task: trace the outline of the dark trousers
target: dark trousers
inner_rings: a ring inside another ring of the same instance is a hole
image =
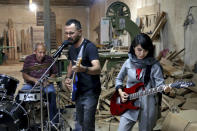
[[[96,109],[98,102],[99,94],[94,94],[88,95],[90,94],[86,95],[88,94],[84,95],[86,94],[82,95],[79,95],[77,99],[76,100],[76,116],[77,120],[81,127],[82,131],[95,131],[95,117]]]

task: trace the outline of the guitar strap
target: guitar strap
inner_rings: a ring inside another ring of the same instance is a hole
[[[87,40],[85,38],[82,46],[77,57],[78,60],[81,56],[82,59],[84,49],[87,43]]]

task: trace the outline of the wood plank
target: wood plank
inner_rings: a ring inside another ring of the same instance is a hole
[[[185,50],[185,48],[183,48],[183,49],[176,53],[171,57],[170,58],[169,60],[172,60],[173,59]]]
[[[155,40],[156,37],[159,32],[164,26],[167,21],[166,17],[165,17],[162,19],[161,20],[158,26],[156,27],[151,36],[151,40]]]
[[[57,23],[56,28],[56,40],[57,46],[61,46],[62,42],[62,25],[58,25]]]
[[[185,109],[193,109],[197,110],[197,98],[187,98],[186,101],[186,103],[180,108]]]
[[[4,47],[7,46],[7,34],[6,30],[4,30],[3,35],[4,39],[3,44]],[[7,56],[8,54],[8,49],[4,49],[3,51]]]
[[[23,28],[21,31],[21,51],[23,56],[25,53],[25,48],[26,50],[25,45],[25,33]]]
[[[137,15],[140,16],[148,15],[157,14],[159,15],[160,11],[160,4],[158,3],[153,5],[140,8],[137,10]]]
[[[176,50],[170,53],[168,54],[170,55],[166,56],[166,59],[170,59],[176,52]]]
[[[9,30],[8,28],[8,35],[9,45],[7,46],[12,46],[11,32],[10,28]],[[8,50],[8,59],[10,59],[11,61],[12,57],[12,49],[10,47]]]
[[[156,29],[156,28],[159,24],[163,17],[164,18],[166,15],[166,13],[162,11],[162,12],[156,20],[154,30]]]
[[[100,99],[104,99],[103,100],[107,97],[111,95],[115,92],[115,88],[111,88],[109,89],[105,92],[102,93],[100,97]]]
[[[172,77],[177,76],[183,74],[183,71],[178,69],[177,68],[172,66],[172,63],[168,60],[162,58],[160,61],[161,64],[164,70],[164,72],[171,76],[174,76]]]
[[[16,31],[13,27],[13,37],[14,51],[14,59],[17,60],[18,59],[18,55],[17,46],[18,48],[16,36]]]

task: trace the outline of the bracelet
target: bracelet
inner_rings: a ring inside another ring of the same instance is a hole
[[[89,72],[88,71],[88,67],[86,65],[85,73]]]

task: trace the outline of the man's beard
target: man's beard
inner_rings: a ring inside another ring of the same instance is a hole
[[[74,40],[72,38],[68,38],[69,43],[70,42],[74,45],[75,44],[80,40],[81,36],[77,36]]]

